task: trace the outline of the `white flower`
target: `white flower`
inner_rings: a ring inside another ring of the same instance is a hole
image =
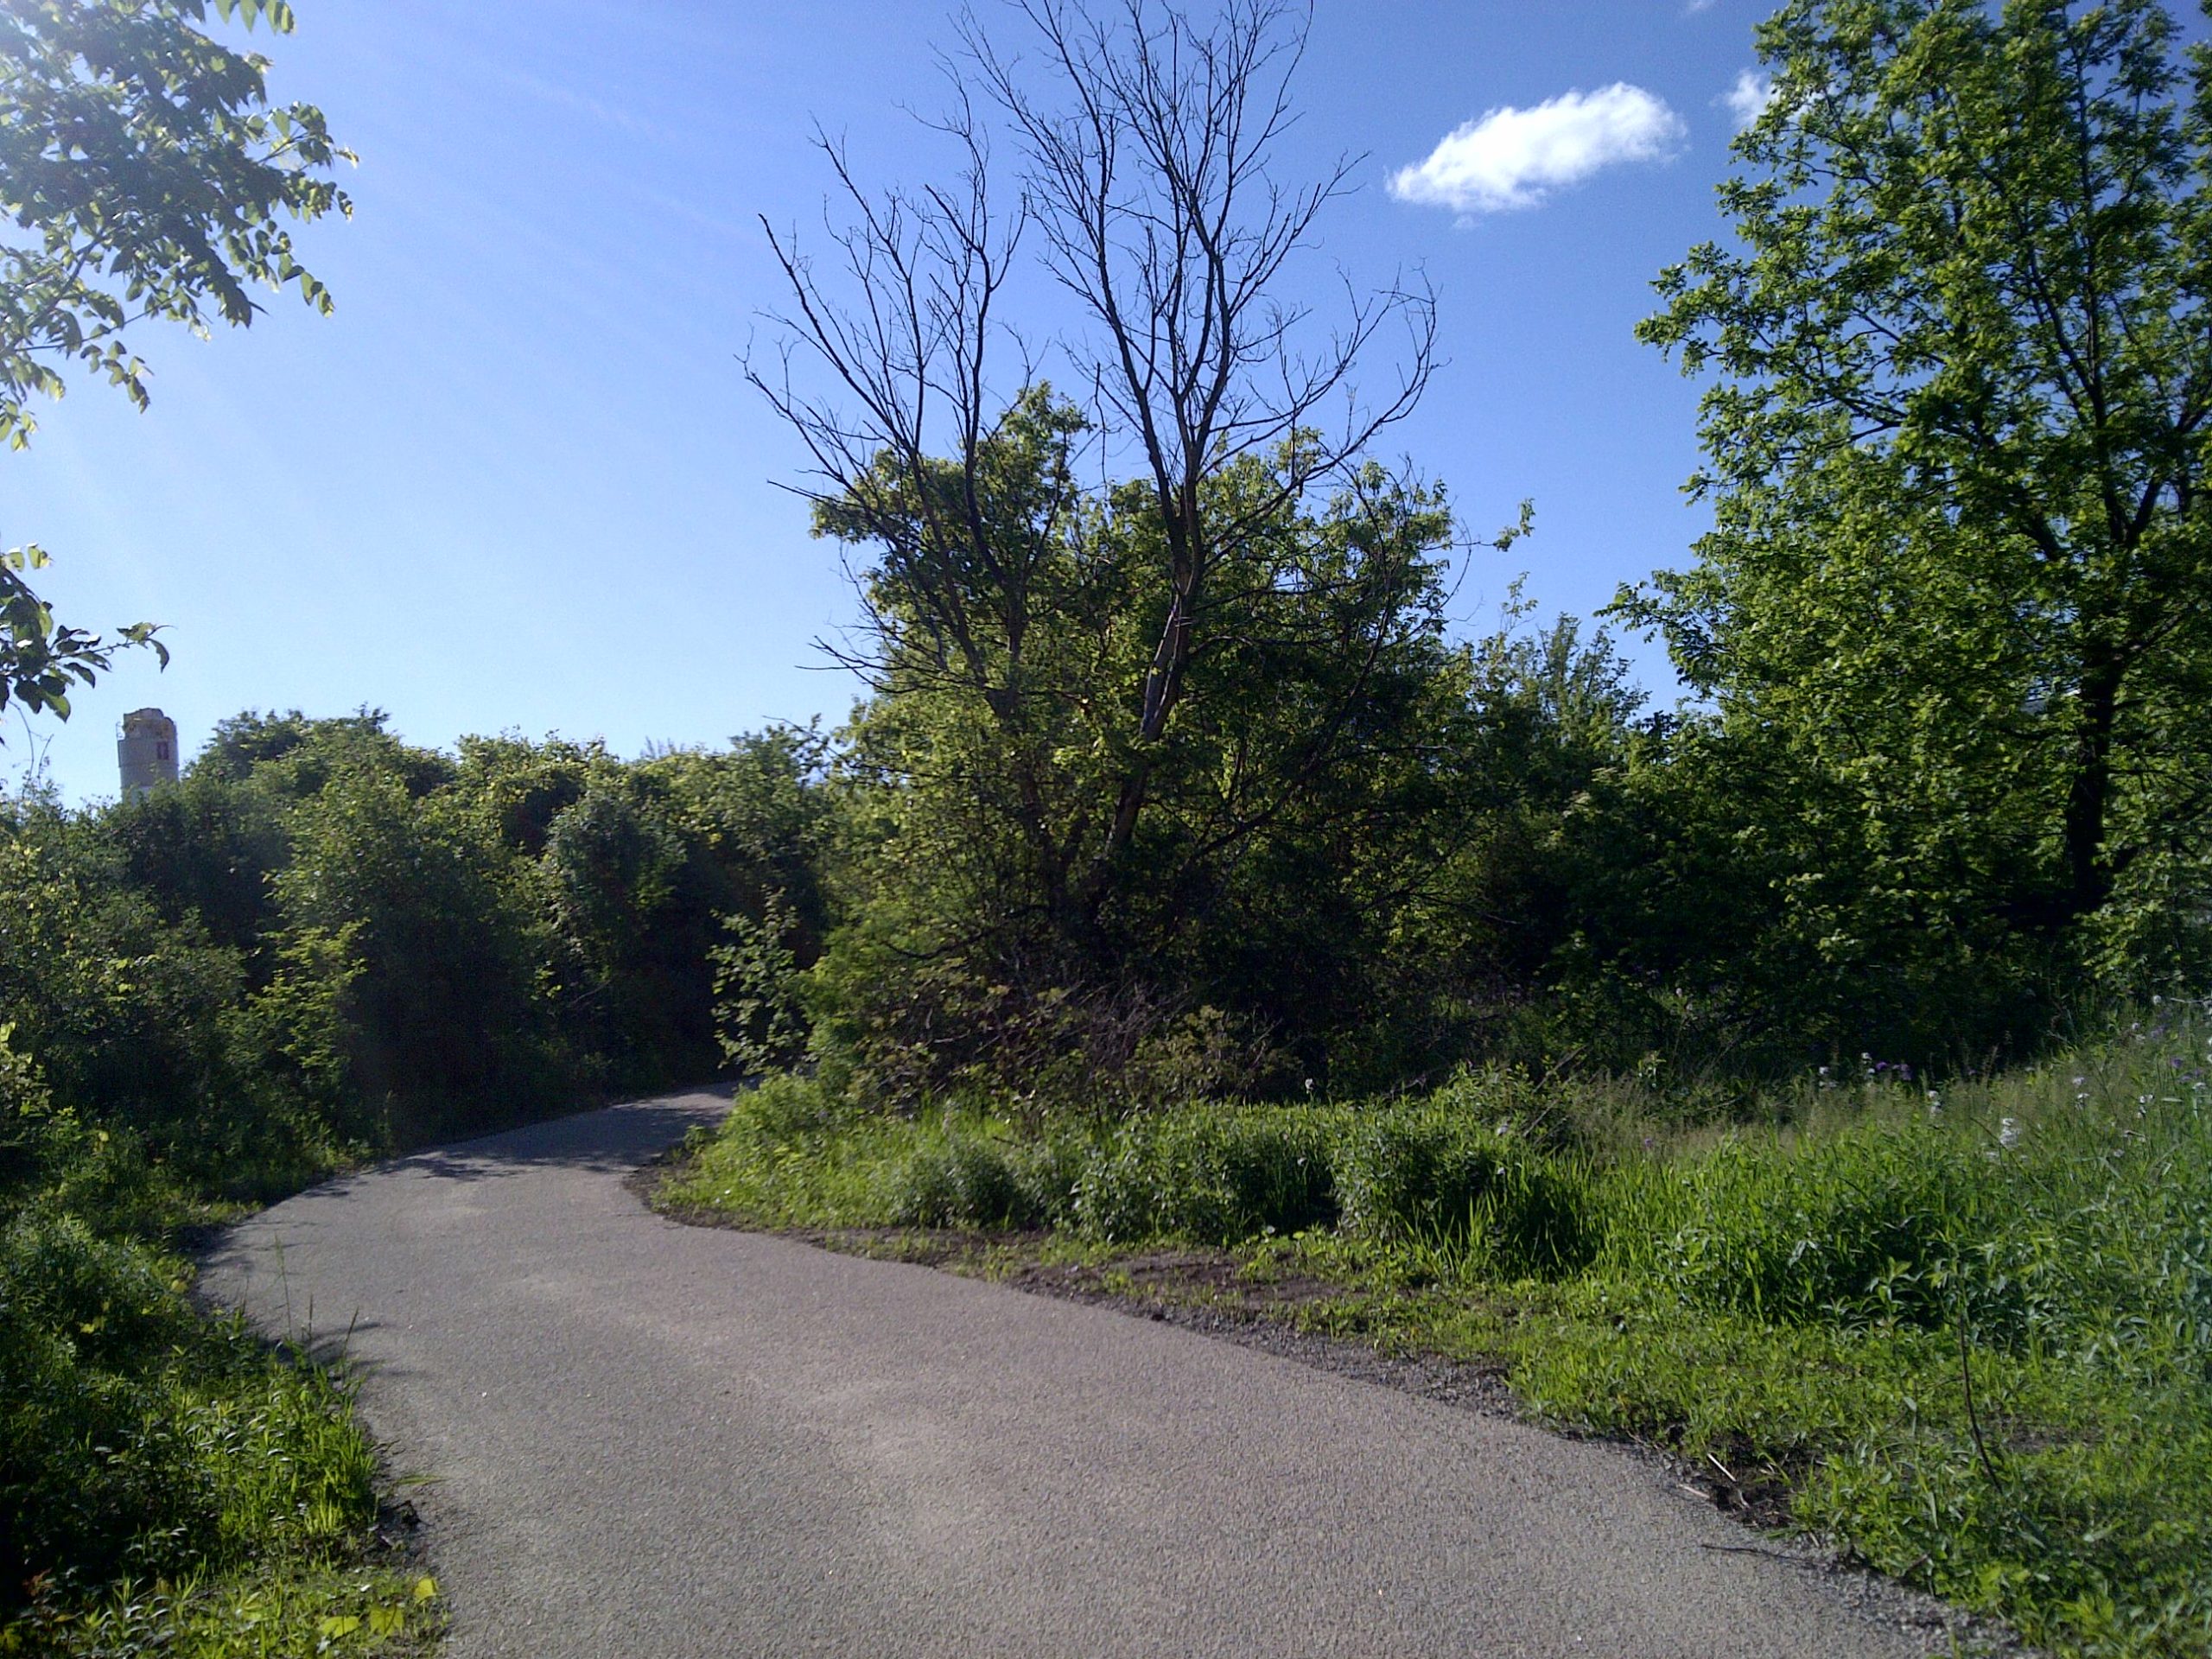
[[[1999,1143],[2001,1147],[2009,1149],[2017,1145],[2021,1136],[2021,1127],[2018,1120],[2011,1116],[2001,1118],[1999,1131]]]

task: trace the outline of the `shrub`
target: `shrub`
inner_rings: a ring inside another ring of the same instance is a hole
[[[1041,1223],[1012,1166],[1004,1144],[981,1135],[955,1131],[924,1143],[913,1150],[892,1176],[888,1207],[894,1224],[912,1226],[1030,1226]]]
[[[1092,1157],[1076,1184],[1073,1214],[1081,1230],[1114,1243],[1172,1236],[1208,1243],[1230,1243],[1268,1231],[1290,1232],[1333,1223],[1338,1211],[1325,1122],[1315,1112],[1197,1109],[1131,1119]]]
[[[333,976],[346,1084],[385,1120],[367,1126],[401,1145],[441,1132],[486,1126],[573,1091],[575,1074],[566,1063],[539,981],[543,944],[515,861],[448,799],[416,800],[393,775],[340,772],[293,813],[294,861],[276,884],[290,937],[277,991],[304,1006],[318,1001],[317,976]]]
[[[1031,1229],[1064,1224],[1072,1219],[1075,1192],[1095,1152],[1086,1137],[1066,1132],[1029,1139],[1007,1138],[972,1125],[951,1127],[919,1142],[893,1170],[887,1185],[887,1211],[894,1224],[931,1227],[950,1226]]]
[[[1336,1150],[1335,1180],[1347,1229],[1384,1241],[1440,1238],[1465,1244],[1497,1270],[1525,1274],[1551,1273],[1579,1266],[1589,1259],[1595,1234],[1587,1217],[1589,1177],[1582,1164],[1565,1154],[1548,1154],[1510,1128],[1475,1123],[1441,1097],[1427,1106],[1387,1109],[1362,1118],[1343,1133]]]
[[[1777,1323],[1902,1321],[1928,1326],[1942,1324],[1954,1279],[1947,1269],[1972,1231],[1973,1173],[1917,1144],[1897,1128],[1878,1125],[1856,1128],[1834,1139],[1792,1149],[1732,1137],[1682,1177],[1683,1217],[1656,1245],[1656,1273],[1691,1306],[1735,1312]]]

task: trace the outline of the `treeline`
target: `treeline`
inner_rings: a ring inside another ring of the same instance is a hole
[[[1435,308],[1418,287],[1356,297],[1335,333],[1302,333],[1291,263],[1344,177],[1300,182],[1274,156],[1306,22],[1266,1],[1141,25],[1046,8],[1028,59],[976,35],[949,172],[927,191],[870,194],[835,156],[834,260],[776,242],[792,295],[782,347],[747,372],[805,451],[816,532],[845,548],[860,604],[836,650],[864,694],[834,737],[785,734],[626,763],[590,747],[469,738],[451,756],[404,746],[372,718],[231,721],[175,791],[87,814],[19,804],[6,827],[0,1014],[63,1103],[147,1125],[300,1111],[340,1138],[388,1145],[605,1090],[804,1065],[841,1098],[896,1112],[957,1098],[1107,1116],[1189,1097],[1353,1097],[1432,1086],[1463,1065],[1622,1077],[1722,1108],[1771,1079],[1840,1058],[1961,1070],[2034,1053],[2101,1005],[2201,983],[2212,966],[2212,493],[2206,491],[2212,78],[2158,0],[2089,8],[1792,0],[1757,31],[1774,95],[1738,137],[1719,206],[1732,235],[1662,272],[1643,337],[1707,378],[1696,492],[1713,514],[1687,567],[1623,590],[1606,619],[1661,639],[1693,697],[1656,710],[1605,633],[1537,624],[1516,588],[1497,632],[1461,640],[1451,596],[1505,579],[1529,513],[1484,550],[1440,485],[1376,459],[1434,369]],[[1059,283],[1090,321],[1058,343],[1058,385],[1003,333],[999,290],[1021,270]],[[1379,401],[1355,396],[1363,352],[1402,325],[1407,344]]]
[[[867,699],[834,739],[791,729],[626,761],[592,744],[466,737],[450,754],[402,742],[378,716],[241,715],[223,724],[175,787],[77,811],[33,792],[0,814],[0,1028],[60,1107],[238,1196],[286,1191],[345,1147],[401,1147],[611,1095],[801,1065],[854,1101],[897,1111],[951,1099],[1105,1116],[1197,1097],[1352,1097],[1430,1087],[1468,1063],[1545,1076],[1612,1074],[1721,1110],[1777,1077],[1860,1053],[1937,1071],[2037,1050],[2091,1001],[2152,990],[2192,970],[2203,918],[2141,904],[2134,931],[2157,946],[2116,957],[2117,901],[2069,926],[2021,923],[2064,869],[2061,849],[1998,864],[1936,915],[1788,762],[1778,740],[1717,717],[1653,713],[1607,634],[1535,622],[1516,593],[1498,630],[1469,644],[1447,638],[1439,545],[1449,525],[1434,498],[1407,504],[1391,604],[1361,621],[1372,642],[1351,694],[1338,647],[1295,650],[1297,629],[1330,639],[1335,590],[1269,589],[1281,639],[1201,664],[1177,729],[1156,747],[1138,831],[1118,859],[1099,857],[1127,748],[1077,696],[1052,694],[1009,730],[969,690],[918,674]],[[1268,556],[1282,567],[1347,563],[1339,516],[1286,516]],[[1078,685],[1093,665],[1031,638],[1033,683]],[[1065,631],[1080,645],[1118,630],[1108,610]]]
[[[1534,621],[1516,594],[1503,627],[1468,645],[1446,638],[1440,566],[1420,567],[1372,631],[1349,711],[1334,703],[1344,662],[1270,640],[1201,664],[1185,694],[1185,719],[1154,747],[1140,829],[1119,857],[1100,855],[1130,748],[1102,711],[1052,683],[1088,684],[1089,663],[1058,664],[1030,639],[1037,707],[1000,722],[985,698],[923,666],[862,705],[831,762],[837,835],[824,840],[827,936],[810,970],[753,976],[785,1015],[782,1042],[736,1044],[752,1069],[805,1062],[855,1103],[902,1109],[955,1098],[1107,1116],[1198,1097],[1345,1099],[1432,1087],[1468,1064],[1544,1077],[1626,1076],[1701,1110],[1726,1111],[1774,1081],[1861,1055],[1928,1071],[1973,1071],[2045,1050],[2101,1007],[2202,973],[2205,919],[2134,891],[2071,917],[2049,901],[2066,874],[2058,837],[2021,833],[2037,793],[2057,821],[2048,780],[2024,785],[2005,816],[1929,812],[1909,766],[1849,792],[1796,749],[1795,734],[1728,713],[1655,712],[1606,633]],[[1335,556],[1330,514],[1287,520],[1273,556],[1286,565]],[[1909,834],[1944,857],[1943,887],[1889,850]],[[1270,607],[1328,604],[1271,576]],[[1137,631],[1110,613],[1083,626],[1083,640]]]
[[[1940,1070],[2025,1055],[2111,1000],[2200,984],[2212,963],[2212,518],[2208,518],[2212,76],[2158,0],[1993,8],[1967,0],[1791,0],[1756,32],[1768,90],[1717,193],[1727,233],[1660,273],[1642,336],[1707,380],[1694,492],[1713,512],[1688,566],[1621,591],[1607,619],[1659,638],[1693,696],[1671,715],[1646,710],[1608,644],[1567,626],[1455,646],[1445,620],[1455,580],[1503,578],[1433,483],[1381,457],[1435,368],[1434,307],[1417,283],[1354,295],[1324,332],[1289,268],[1345,175],[1275,170],[1304,16],[1267,2],[1202,12],[1025,11],[1025,50],[970,31],[949,166],[927,190],[866,188],[834,149],[827,257],[777,241],[791,296],[782,347],[752,378],[804,448],[817,531],[845,545],[863,603],[838,650],[868,688],[836,761],[850,787],[822,959],[802,977],[752,971],[783,1033],[756,1061],[813,1060],[835,1093],[877,1107],[971,1096],[1111,1112],[1189,1095],[1356,1096],[1435,1083],[1461,1063],[1640,1075],[1677,1092],[1725,1096],[1840,1056]],[[1058,285],[1083,321],[1056,345],[1057,386],[1001,325],[1004,288],[1031,273]],[[1360,353],[1403,330],[1399,360],[1378,376]]]
[[[60,1109],[137,1141],[193,1185],[242,1197],[287,1190],[345,1147],[392,1147],[498,1124],[571,1103],[701,1079],[722,1067],[714,1019],[717,959],[729,920],[776,914],[803,955],[820,929],[821,743],[796,731],[741,740],[721,753],[673,753],[625,763],[595,746],[470,737],[452,755],[409,746],[369,713],[333,719],[246,715],[224,723],[176,786],[79,812],[34,794],[10,804],[0,825],[0,1027],[10,1052],[35,1064]]]

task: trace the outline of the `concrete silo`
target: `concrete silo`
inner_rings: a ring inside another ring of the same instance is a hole
[[[118,747],[122,792],[125,800],[143,798],[161,784],[175,784],[180,777],[175,724],[160,709],[149,708],[133,711],[124,715]]]

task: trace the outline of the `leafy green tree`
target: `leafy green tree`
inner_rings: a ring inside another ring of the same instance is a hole
[[[436,1130],[524,1114],[573,1090],[540,982],[548,950],[523,868],[451,791],[418,798],[396,771],[359,766],[335,772],[317,793],[297,803],[289,818],[293,857],[274,884],[285,925],[285,966],[272,989],[279,1000],[310,1011],[328,1003],[336,1014],[321,1023],[339,1032],[347,1085],[380,1139],[408,1141]]]
[[[385,710],[365,708],[350,715],[310,718],[298,712],[257,714],[250,710],[219,721],[207,747],[192,761],[190,777],[248,784],[283,800],[300,801],[319,794],[334,779],[349,772],[365,770],[390,773],[415,798],[421,798],[455,781],[460,772],[454,761],[442,753],[409,745],[389,731]]]
[[[1012,407],[973,456],[985,512],[1026,521],[1037,538],[1017,597],[975,565],[906,561],[894,551],[927,536],[928,501],[910,495],[908,530],[884,534],[893,484],[880,480],[865,513],[824,503],[819,522],[829,533],[895,550],[870,572],[880,689],[852,725],[842,770],[857,791],[840,933],[817,979],[829,1032],[895,1092],[929,1091],[966,1074],[1027,1090],[1048,1072],[1111,1084],[1149,1041],[1210,1002],[1242,1022],[1255,1043],[1281,1027],[1313,1043],[1344,1013],[1352,936],[1323,949],[1322,931],[1352,917],[1347,872],[1370,830],[1402,806],[1393,779],[1419,786],[1419,729],[1446,666],[1441,574],[1453,526],[1440,494],[1364,469],[1319,510],[1307,511],[1282,483],[1295,458],[1249,456],[1224,468],[1201,493],[1205,510],[1243,526],[1235,550],[1221,550],[1170,722],[1148,737],[1144,709],[1163,597],[1145,575],[1161,555],[1156,499],[1144,482],[1077,492],[1064,470],[1079,417],[1039,389]],[[955,601],[975,618],[995,607],[1001,622],[968,629],[988,680],[981,685],[938,622]],[[1142,764],[1146,810],[1122,818],[1131,766]],[[924,475],[933,486],[957,493],[963,467],[948,461]]]
[[[2204,490],[2212,398],[2212,60],[2183,52],[2173,16],[2156,1],[1793,0],[1758,31],[1775,96],[1735,145],[1744,169],[1719,190],[1733,239],[1700,247],[1658,281],[1665,306],[1641,334],[1715,379],[1702,404],[1706,465],[1691,484],[1716,510],[1695,565],[1621,597],[1619,613],[1663,632],[1680,671],[1713,707],[1771,843],[1789,849],[1779,896],[1783,933],[1841,982],[1918,960],[1922,982],[1953,972],[2028,983],[2037,952],[2088,952],[2129,977],[2202,967],[2212,739],[2201,715],[2212,684],[2212,509]]]
[[[650,755],[631,767],[642,785],[663,802],[671,823],[715,872],[704,903],[712,913],[762,918],[779,903],[790,933],[788,942],[803,962],[811,962],[828,925],[827,898],[821,881],[823,860],[838,828],[837,807],[824,787],[829,745],[815,728],[783,725],[734,738],[723,751],[677,749]]]
[[[0,931],[0,1023],[12,1026],[17,1051],[35,1059],[59,1103],[93,1118],[136,1125],[166,1151],[180,1154],[221,1131],[199,1121],[208,1103],[246,1088],[250,1069],[226,1042],[226,1017],[241,999],[243,969],[238,953],[215,944],[195,925],[167,927],[154,907],[121,880],[115,853],[86,827],[48,807],[16,807],[0,820],[0,907],[10,919]]]
[[[1457,535],[1441,493],[1373,463],[1376,439],[1415,405],[1434,362],[1430,296],[1401,284],[1351,302],[1327,332],[1289,296],[1298,257],[1351,175],[1345,160],[1294,176],[1281,165],[1306,16],[1279,0],[1089,10],[1053,2],[1018,7],[1020,54],[970,22],[945,133],[959,149],[955,176],[926,188],[871,195],[826,146],[852,219],[830,232],[841,280],[771,231],[794,298],[785,353],[753,380],[807,446],[818,531],[855,548],[863,622],[834,648],[872,690],[841,766],[853,798],[840,931],[812,980],[822,1032],[895,1094],[924,1093],[968,1075],[1029,1089],[1043,1072],[1110,1080],[1157,1038],[1185,1053],[1224,1053],[1220,1031],[1239,1026],[1254,1059],[1291,1027],[1304,1054],[1348,1005],[1352,934],[1319,950],[1347,846],[1383,806],[1440,664],[1440,573]],[[1029,256],[1072,302],[1057,391],[1002,321],[1007,288]],[[1357,396],[1362,360],[1402,327],[1402,352],[1379,396]],[[993,155],[1017,156],[1018,192],[994,177]],[[1303,914],[1302,954],[1273,928]],[[1268,865],[1301,887],[1270,893]]]
[[[550,737],[540,744],[510,733],[498,737],[467,736],[461,740],[457,787],[488,813],[501,842],[523,855],[535,860],[543,853],[553,823],[563,811],[581,799],[596,779],[620,772],[620,763],[597,742],[579,745]]]
[[[772,916],[784,960],[811,962],[822,931],[820,740],[810,733],[781,729],[736,739],[726,751],[674,750],[625,763],[598,745],[506,737],[464,739],[453,791],[482,826],[479,832],[529,861],[529,884],[549,922],[548,988],[564,1033],[598,1058],[611,1082],[633,1089],[697,1079],[721,1069],[715,987],[729,927],[756,927]]]
[[[149,318],[178,322],[203,335],[213,320],[245,327],[257,313],[251,286],[294,287],[317,310],[331,309],[327,289],[298,263],[287,222],[350,211],[327,172],[342,156],[314,106],[269,105],[264,58],[219,42],[202,29],[210,12],[287,33],[294,22],[286,0],[13,0],[0,10],[0,208],[15,232],[0,242],[0,436],[21,448],[35,429],[30,398],[62,394],[67,368],[102,376],[143,409],[149,401],[145,366],[123,338],[130,325]],[[67,716],[70,686],[92,683],[122,645],[159,645],[147,624],[125,626],[112,641],[57,623],[23,577],[46,558],[35,546],[0,555],[0,700]]]
[[[239,952],[257,984],[267,977],[266,950],[278,924],[271,882],[290,857],[281,798],[196,766],[179,786],[118,802],[97,815],[98,833],[116,850],[122,880],[149,900],[168,927],[195,924],[216,942]]]
[[[624,1082],[646,1087],[687,1073],[693,1079],[717,1070],[712,1037],[711,936],[714,926],[687,845],[658,802],[620,772],[589,789],[551,821],[541,864],[556,925],[584,961],[582,994],[570,1001],[566,1012],[579,1026],[588,1026]]]

